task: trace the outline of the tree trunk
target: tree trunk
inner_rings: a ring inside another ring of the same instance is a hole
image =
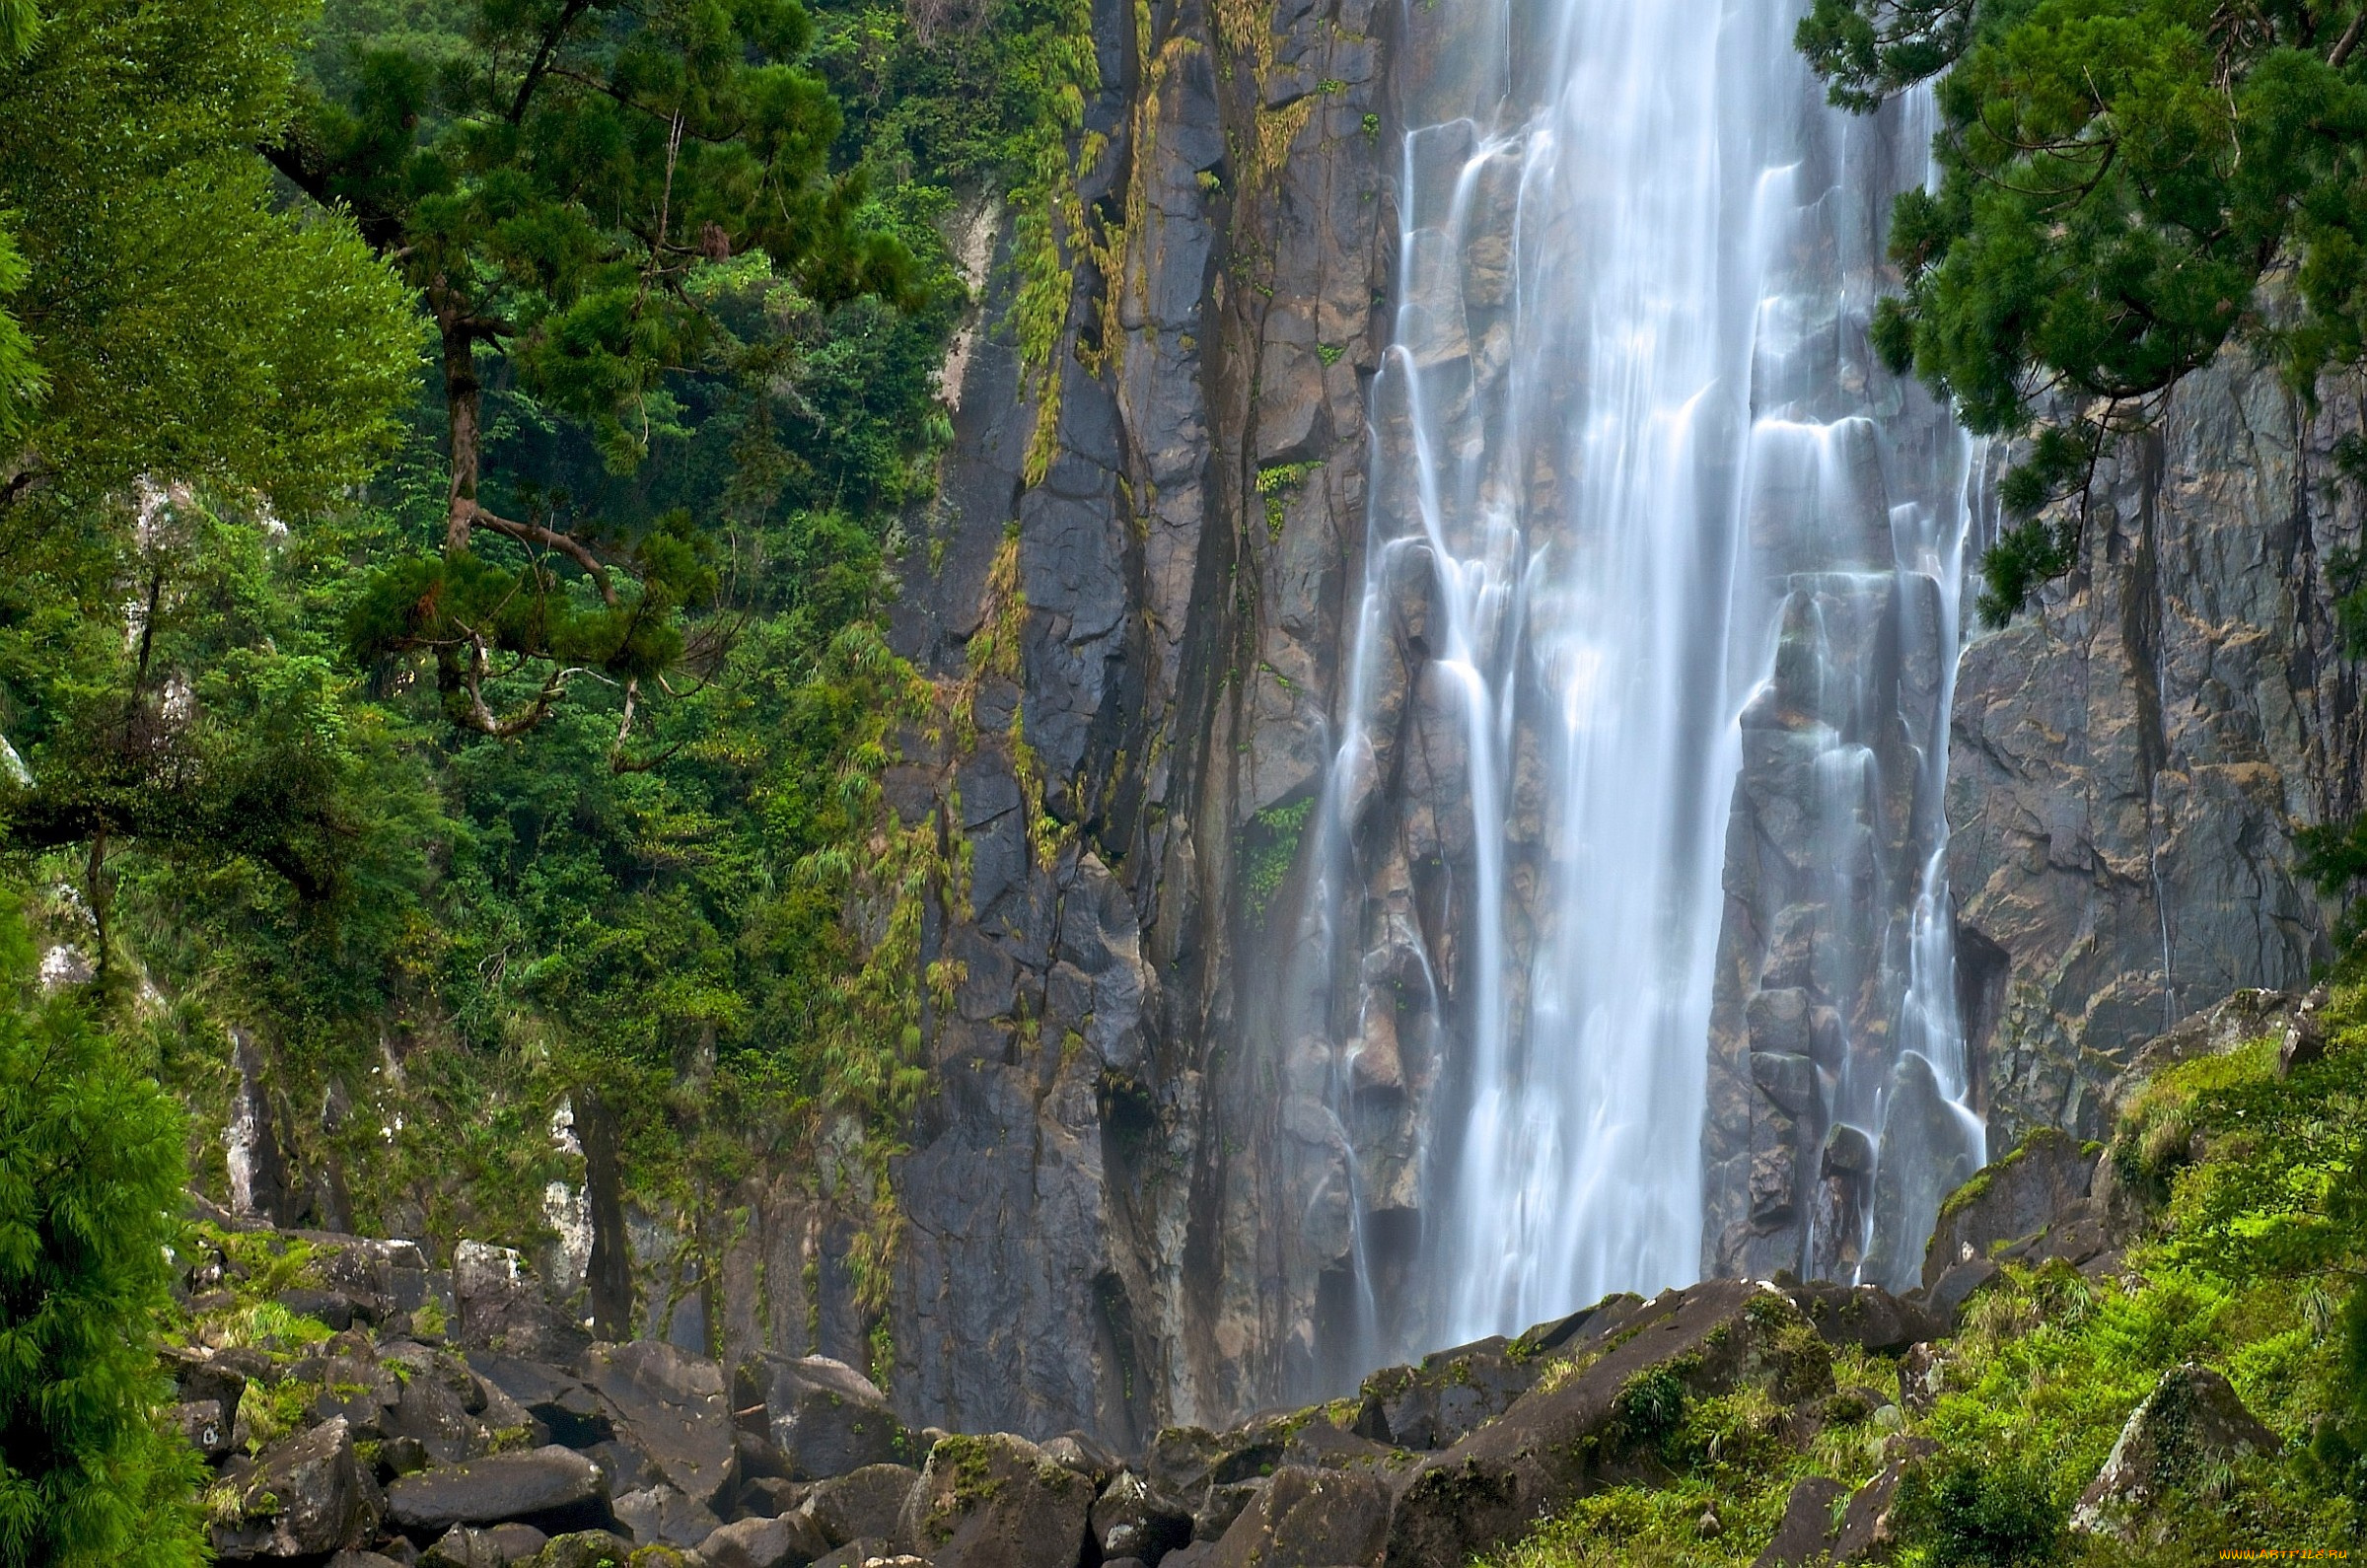
[[[619,1341],[633,1337],[634,1298],[629,1246],[621,1200],[621,1174],[617,1163],[615,1117],[596,1091],[586,1089],[576,1097],[577,1124],[587,1161],[586,1180],[593,1236],[587,1270],[590,1307],[596,1332],[603,1340]]]
[[[452,476],[448,504],[446,553],[455,553],[468,548],[477,498],[481,444],[480,421],[481,386],[473,366],[474,331],[465,314],[444,308],[437,313],[443,341],[443,367],[449,417]]]

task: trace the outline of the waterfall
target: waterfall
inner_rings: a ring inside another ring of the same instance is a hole
[[[1832,110],[1790,43],[1799,0],[1542,0],[1448,7],[1412,0],[1403,17],[1394,338],[1373,387],[1369,529],[1335,758],[1323,793],[1280,1028],[1289,1085],[1320,1085],[1327,1124],[1304,1140],[1345,1163],[1349,1218],[1331,1322],[1360,1363],[1540,1321],[1619,1289],[1652,1291],[1716,1271],[1801,1270],[1909,1284],[1944,1186],[1982,1155],[1955,995],[1941,800],[1972,463],[1947,412],[1874,364],[1864,325],[1885,280],[1879,238],[1892,193],[1926,173],[1929,107],[1912,102],[1859,121]]]

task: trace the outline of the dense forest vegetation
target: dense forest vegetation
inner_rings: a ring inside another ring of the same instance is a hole
[[[0,761],[9,902],[23,905],[32,946],[10,952],[11,1039],[0,1090],[15,1114],[58,1069],[41,1040],[98,1041],[191,1110],[170,1176],[221,1194],[234,1033],[288,1090],[310,1219],[380,1233],[538,1237],[552,1110],[569,1100],[603,1119],[629,1188],[687,1194],[696,1164],[810,1135],[819,1106],[884,1119],[916,1089],[913,856],[885,853],[876,783],[892,725],[927,715],[928,689],[880,640],[889,554],[925,534],[937,457],[951,434],[935,376],[968,292],[945,237],[964,204],[1014,203],[1023,277],[1045,271],[1050,199],[1093,59],[1067,0],[910,16],[891,5],[584,0],[9,0],[0,20]],[[14,1556],[71,1542],[108,1559],[140,1535],[133,1505],[71,1504],[13,1433],[94,1434],[150,1390],[114,1362],[89,1412],[48,1408],[22,1382],[63,1329],[10,1319],[0,1534]],[[51,1167],[9,1167],[5,1291],[42,1291]],[[100,1073],[89,1104],[149,1129],[169,1110]],[[129,1152],[132,1198],[96,1199],[75,1223],[104,1233],[158,1177]],[[858,945],[840,917],[858,891],[890,913],[887,938]],[[103,1288],[142,1311],[159,1285],[136,1268]],[[104,1442],[80,1454],[90,1481],[129,1482]]]

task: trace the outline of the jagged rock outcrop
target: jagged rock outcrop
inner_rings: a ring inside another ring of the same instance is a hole
[[[2080,1498],[2070,1520],[2073,1532],[2159,1541],[2158,1508],[2172,1488],[2203,1484],[2214,1466],[2229,1465],[2249,1456],[2277,1454],[2281,1441],[2248,1409],[2222,1373],[2189,1363],[2167,1372],[2132,1413],[2100,1472]]]
[[[2136,1045],[2240,987],[2299,989],[2330,953],[2328,904],[2293,872],[2295,831],[2360,810],[2363,736],[2358,667],[2343,655],[2329,562],[2359,539],[2360,503],[2330,461],[2333,440],[2360,422],[2354,388],[2330,382],[2310,410],[2268,371],[2233,349],[2177,389],[2154,432],[2118,443],[2103,460],[2077,569],[2039,606],[1967,647],[1958,680],[1950,751],[1950,881],[1956,901],[1963,985],[1994,1146],[2010,1145],[2032,1126],[2058,1126],[2085,1140],[2109,1131],[2101,1094]]]
[[[2099,1204],[2090,1195],[2102,1155],[2092,1146],[2083,1146],[2058,1129],[2043,1128],[2034,1132],[2002,1160],[1983,1169],[1948,1198],[1940,1211],[1922,1266],[1923,1286],[1932,1288],[1949,1269],[1979,1259],[2038,1261],[2057,1257],[2081,1264],[2105,1250],[2108,1241]]]
[[[1661,1464],[1654,1445],[1674,1421],[1685,1397],[1720,1394],[1757,1380],[1783,1404],[1831,1388],[1829,1356],[1805,1318],[1781,1295],[1747,1282],[1719,1281],[1665,1295],[1641,1309],[1577,1363],[1575,1374],[1533,1391],[1503,1415],[1440,1454],[1425,1459],[1403,1483],[1391,1525],[1387,1556],[1392,1568],[1453,1568],[1522,1536],[1537,1520],[1614,1478],[1653,1475]]]

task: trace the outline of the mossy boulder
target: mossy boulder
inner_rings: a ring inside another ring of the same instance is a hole
[[[2191,1363],[2168,1370],[2130,1415],[2102,1469],[2081,1496],[2070,1525],[2076,1532],[2137,1540],[2159,1538],[2161,1526],[2172,1517],[2161,1508],[2174,1491],[2199,1489],[2215,1470],[2256,1455],[2274,1456],[2282,1446],[2276,1434],[2252,1414],[2222,1373]]]
[[[2037,1261],[2059,1257],[2077,1264],[2104,1252],[2108,1244],[2101,1213],[2090,1195],[2100,1157],[2059,1129],[2042,1128],[2031,1133],[2013,1151],[1975,1174],[1944,1201],[1922,1263],[1922,1284],[1928,1291],[1953,1267],[1982,1259]]]
[[[1538,1519],[1557,1511],[1599,1486],[1620,1480],[1656,1480],[1666,1474],[1656,1435],[1682,1413],[1682,1401],[1724,1394],[1757,1383],[1782,1404],[1831,1391],[1829,1355],[1809,1319],[1783,1295],[1751,1282],[1720,1280],[1666,1293],[1598,1334],[1579,1334],[1565,1347],[1565,1372],[1547,1374],[1504,1415],[1417,1465],[1402,1489],[1391,1528],[1387,1555],[1392,1568],[1456,1568],[1525,1534]]]
[[[366,1543],[380,1519],[377,1492],[359,1464],[347,1423],[334,1417],[266,1446],[253,1463],[224,1477],[209,1530],[211,1551],[221,1560],[317,1556]]]
[[[908,1501],[899,1532],[913,1551],[941,1568],[1072,1568],[1084,1558],[1095,1489],[1092,1479],[1051,1460],[1036,1444],[1009,1434],[944,1437],[935,1445]]]
[[[1363,1469],[1323,1469],[1294,1465],[1280,1468],[1220,1538],[1205,1568],[1378,1568],[1388,1540],[1392,1499],[1389,1485],[1383,1477]]]

